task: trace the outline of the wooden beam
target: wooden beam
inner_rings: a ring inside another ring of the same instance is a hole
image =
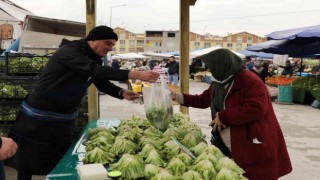
[[[190,28],[189,21],[190,15],[189,10],[190,12],[190,8],[189,4],[190,0],[180,0],[180,66],[179,70],[180,84],[180,92],[185,93],[189,93],[189,36]],[[180,105],[180,110],[183,114],[187,114],[189,113],[189,109],[187,107],[181,106]]]
[[[188,0],[190,1],[189,5],[190,3],[190,6],[196,5],[195,4],[197,0]]]
[[[92,84],[88,89],[88,109],[89,121],[93,120],[97,120],[99,118],[98,115],[98,107],[99,109],[98,102],[98,95],[96,87]],[[96,0],[86,0],[86,33],[87,35],[90,31],[90,30],[94,28],[96,23]]]

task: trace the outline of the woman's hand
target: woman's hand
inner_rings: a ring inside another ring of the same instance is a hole
[[[170,91],[172,100],[175,100],[176,98],[176,92],[175,92],[171,90]]]
[[[124,98],[130,101],[134,100],[142,96],[138,93],[136,93],[132,91],[128,90],[124,90],[123,94],[123,98]]]
[[[213,131],[219,130],[217,131],[221,132],[222,129],[221,126],[224,128],[225,128],[227,127],[223,124],[221,122],[219,118],[219,112],[217,112],[214,119],[213,119],[209,125],[210,126],[212,127]]]

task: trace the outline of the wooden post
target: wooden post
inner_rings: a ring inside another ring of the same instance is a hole
[[[180,66],[179,70],[180,84],[180,92],[185,93],[189,93],[189,33],[190,29],[189,24],[189,10],[190,0],[180,0]],[[180,110],[183,114],[187,114],[189,113],[189,109],[188,108],[184,106],[180,106]]]
[[[98,95],[96,87],[92,84],[88,89],[88,109],[89,121],[93,120],[97,120],[99,118],[98,115]],[[86,33],[87,35],[90,31],[90,30],[94,28],[96,23],[96,0],[86,0]]]

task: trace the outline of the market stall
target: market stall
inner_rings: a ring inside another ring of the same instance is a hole
[[[135,116],[124,120],[114,119],[104,119],[92,121],[87,125],[78,141],[71,146],[69,150],[54,169],[47,176],[47,180],[62,180],[79,179],[77,170],[77,166],[84,164],[100,163],[105,165],[106,170],[111,171],[117,170],[121,172],[124,179],[132,179],[143,178],[147,179],[156,178],[162,176],[174,178],[178,177],[183,179],[189,176],[196,176],[196,179],[205,179],[229,177],[240,179],[247,179],[242,176],[244,172],[233,160],[223,155],[215,146],[209,145],[204,141],[204,136],[198,126],[190,120],[188,116],[180,114],[175,114],[172,118],[168,129],[160,131],[152,126],[149,121],[143,118]]]

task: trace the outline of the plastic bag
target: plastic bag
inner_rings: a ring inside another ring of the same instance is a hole
[[[149,122],[157,129],[162,131],[166,130],[171,121],[173,113],[171,94],[167,86],[163,76],[160,77],[161,81],[161,84],[159,84],[155,83],[151,85],[151,88],[143,88],[144,107],[145,109],[146,116]]]

